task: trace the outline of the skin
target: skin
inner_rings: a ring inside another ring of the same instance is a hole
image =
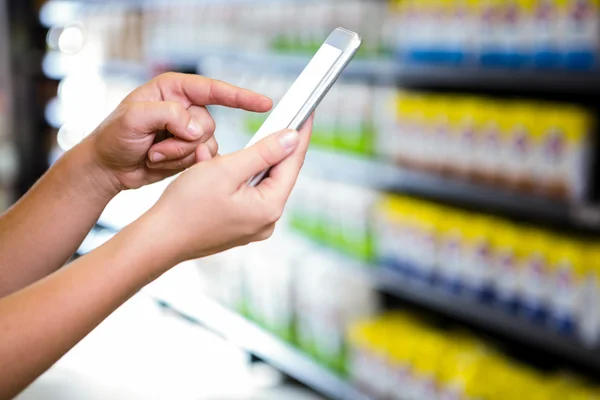
[[[40,375],[132,295],[177,264],[268,238],[281,215],[302,166],[310,138],[312,118],[300,132],[285,131],[270,136],[250,148],[222,157],[217,157],[217,144],[213,136],[215,125],[205,106],[216,104],[259,112],[268,111],[273,105],[268,98],[224,83],[193,75],[164,74],[137,89],[83,142],[64,155],[26,195],[0,219],[0,372],[0,399],[14,397]],[[152,209],[98,249],[61,269],[89,231],[110,199],[123,190],[137,188],[183,171]],[[270,166],[274,166],[268,178],[255,188],[245,185],[249,178]],[[154,144],[156,132],[168,129],[176,137]]]

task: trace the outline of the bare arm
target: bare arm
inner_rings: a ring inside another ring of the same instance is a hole
[[[0,399],[12,398],[46,370],[97,325],[138,290],[151,281],[159,271],[164,271],[175,262],[166,256],[170,252],[161,252],[152,245],[153,251],[147,251],[149,245],[141,238],[151,238],[146,225],[144,235],[140,235],[141,223],[127,228],[116,237],[97,250],[79,259],[48,277],[22,290],[0,300],[0,372]]]
[[[297,177],[308,146],[311,128],[308,122],[301,139],[296,132],[284,132],[267,138],[250,148],[230,156],[220,157],[192,167],[170,185],[159,201],[151,210],[104,245],[49,276],[0,300],[0,400],[15,396],[56,361],[126,300],[148,283],[181,261],[198,258],[269,237],[283,209]],[[249,178],[270,166],[274,166],[270,177],[254,189],[245,185]]]
[[[198,162],[210,160],[219,149],[214,137],[215,123],[204,105],[220,105],[259,112],[269,111],[272,102],[264,96],[218,81],[195,75],[168,73],[154,79],[132,92],[90,137],[70,151],[35,185],[33,189],[0,219],[0,298],[41,279],[61,267],[76,250],[109,201],[121,190],[134,189],[158,181],[182,171]],[[156,133],[167,128],[175,137],[154,145]]]
[[[91,159],[90,142],[85,142],[77,149],[68,153],[16,204],[6,213],[0,217],[0,292],[0,298],[44,277],[62,266],[73,254],[99,217],[108,202],[118,192],[108,179],[106,173]]]

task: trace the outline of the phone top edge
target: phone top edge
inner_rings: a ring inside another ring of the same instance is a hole
[[[357,48],[361,45],[362,39],[360,35],[355,32],[349,30],[341,27],[338,27],[329,35],[325,42],[327,44],[340,49],[344,51],[348,49],[352,49]]]
[[[313,113],[325,96],[336,82],[342,73],[352,60],[360,46],[360,41],[357,46],[346,49],[329,72],[315,89],[310,98],[298,113],[288,128],[297,130],[301,129],[303,125],[309,117],[312,112]]]

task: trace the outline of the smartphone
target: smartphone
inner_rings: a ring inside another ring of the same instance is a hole
[[[362,42],[361,37],[356,33],[343,28],[337,28],[329,36],[294,83],[274,109],[246,147],[250,147],[264,138],[274,133],[287,129],[299,130],[319,104],[355,55]],[[268,175],[268,169],[251,178],[248,182],[248,186],[256,186]]]

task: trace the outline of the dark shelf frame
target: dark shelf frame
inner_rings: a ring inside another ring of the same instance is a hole
[[[479,304],[460,296],[448,293],[436,287],[414,284],[393,271],[382,269],[377,274],[377,287],[383,292],[388,294],[432,310],[456,320],[463,321],[478,327],[517,341],[530,347],[558,357],[600,374],[600,348],[588,348],[575,339],[566,337],[519,317],[504,312],[489,305]]]

